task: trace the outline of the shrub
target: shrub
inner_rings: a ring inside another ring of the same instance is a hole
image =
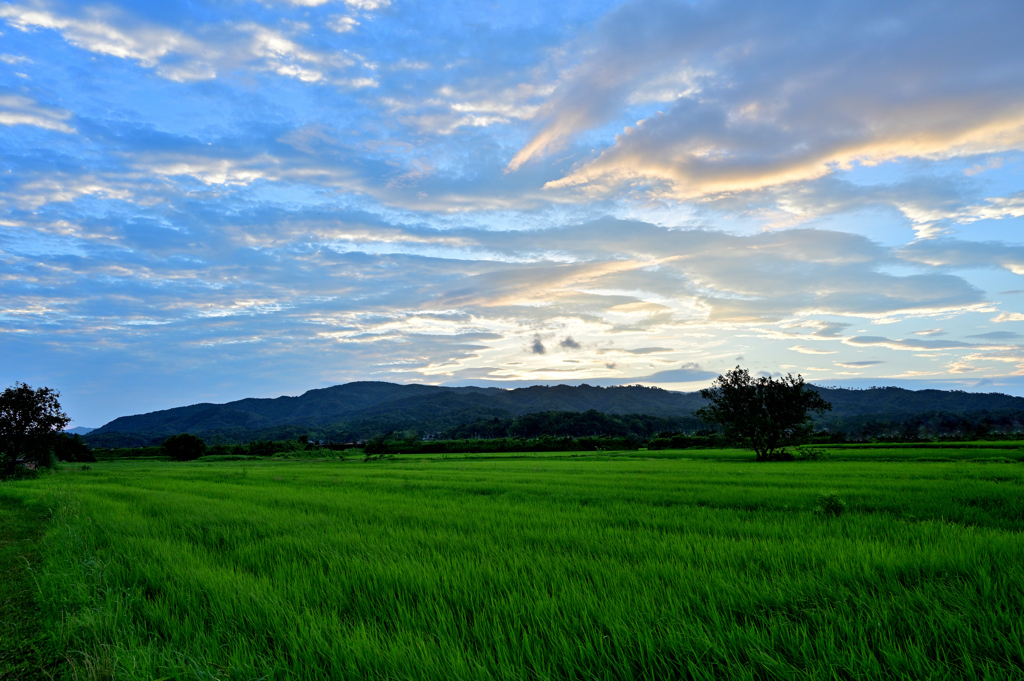
[[[819,494],[817,498],[817,504],[815,508],[815,513],[828,517],[837,517],[844,514],[847,510],[847,505],[845,501],[834,492]]]

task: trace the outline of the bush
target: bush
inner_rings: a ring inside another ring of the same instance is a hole
[[[815,509],[815,513],[828,517],[837,517],[844,514],[847,510],[847,505],[845,501],[834,492],[818,494],[817,503]]]
[[[247,446],[249,456],[270,457],[277,453],[279,449],[278,444],[274,442],[257,440],[250,442]]]
[[[186,433],[168,437],[161,445],[162,452],[167,456],[178,461],[189,461],[197,459],[205,454],[207,450],[207,446],[203,440],[196,436]]]

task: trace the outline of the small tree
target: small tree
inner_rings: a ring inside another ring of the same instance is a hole
[[[364,461],[381,460],[387,458],[389,449],[388,444],[394,431],[389,431],[382,435],[378,435],[368,440],[364,448]]]
[[[716,379],[710,388],[701,391],[701,396],[710,402],[707,406],[694,412],[696,416],[709,423],[719,423],[727,436],[748,445],[754,449],[758,462],[782,457],[786,446],[797,443],[800,438],[809,434],[811,428],[809,412],[821,413],[833,407],[816,392],[807,389],[802,377],[789,375],[777,380],[770,377],[752,378],[748,371],[737,367]]]
[[[50,464],[53,459],[53,449],[56,439],[71,419],[63,412],[58,400],[59,392],[51,388],[43,387],[34,390],[25,383],[16,383],[0,393],[0,477],[10,477],[15,474],[19,461],[37,466]]]
[[[177,461],[191,461],[197,459],[202,456],[207,452],[207,446],[202,439],[194,435],[186,433],[176,435],[172,436],[163,441],[161,447],[164,454]]]

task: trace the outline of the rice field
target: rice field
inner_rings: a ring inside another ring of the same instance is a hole
[[[55,475],[0,486],[0,503],[50,509],[34,572],[42,629],[66,661],[60,673],[67,678],[168,679],[1003,679],[1024,678],[1024,466],[1012,459],[931,461],[831,460],[757,464],[736,452],[640,452],[621,455],[565,453],[508,459],[409,458],[378,462],[320,461],[115,462],[66,467]],[[839,500],[841,515],[822,514],[822,493]]]

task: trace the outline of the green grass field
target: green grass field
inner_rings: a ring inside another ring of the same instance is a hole
[[[877,460],[929,454],[897,447],[856,452],[830,448],[828,460],[757,464],[749,452],[721,451],[532,454],[521,458],[418,457],[379,462],[315,461],[120,462],[73,466],[35,480],[0,484],[0,507],[50,515],[31,566],[43,642],[67,661],[60,672],[68,678],[179,679],[875,679],[1024,679],[1024,467],[1012,446],[973,461],[964,448],[941,452],[953,461]],[[815,513],[819,494],[834,492],[848,508],[839,518]]]

